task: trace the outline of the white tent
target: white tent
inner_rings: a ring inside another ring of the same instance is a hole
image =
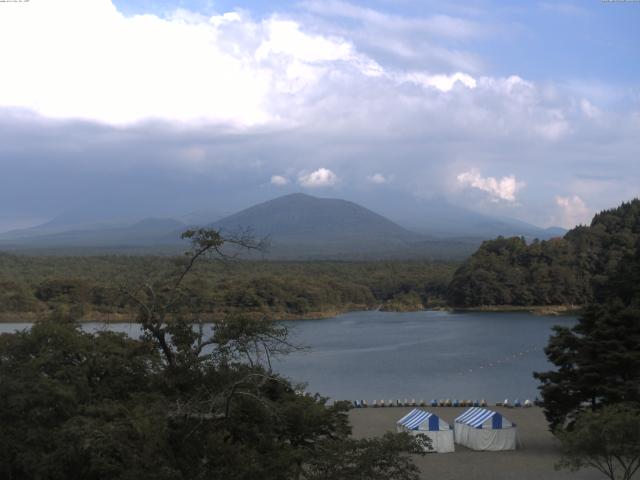
[[[474,450],[487,450],[491,451],[508,450],[515,450],[517,442],[517,434],[516,425],[503,417],[500,413],[482,408],[475,407],[467,410],[455,419],[454,429],[456,442]]]
[[[414,409],[397,422],[397,432],[407,432],[413,435],[423,434],[431,439],[432,447],[433,451],[440,453],[446,453],[454,451],[453,431],[448,423],[442,420],[436,415],[422,409]]]

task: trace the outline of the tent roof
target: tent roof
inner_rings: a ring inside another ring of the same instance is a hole
[[[501,415],[497,412],[482,408],[478,407],[474,407],[467,410],[462,414],[455,419],[455,422],[465,424],[475,428],[477,428],[484,424],[484,422],[493,417],[497,415],[499,416]]]
[[[428,421],[432,417],[438,420],[440,418],[430,412],[420,409],[413,409],[413,410],[396,422],[399,424],[409,429],[417,429],[423,422]]]

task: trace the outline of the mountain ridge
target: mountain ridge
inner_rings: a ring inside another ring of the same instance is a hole
[[[466,226],[474,220],[491,218],[454,206],[448,207],[441,202],[432,204],[431,211],[435,210],[451,224],[465,227],[451,233],[461,233],[447,237],[428,234],[429,227],[420,232],[413,231],[383,215],[358,203],[338,198],[324,198],[301,193],[291,193],[259,203],[214,221],[202,224],[229,233],[248,228],[256,237],[270,237],[272,246],[266,255],[270,258],[300,259],[417,258],[461,258],[471,254],[484,239],[496,236],[489,226],[489,235],[475,235]],[[174,218],[147,217],[124,225],[96,223],[87,225],[73,225],[66,229],[51,230],[52,221],[33,228],[0,233],[0,248],[12,250],[55,249],[71,250],[76,249],[112,249],[119,252],[132,248],[138,254],[146,248],[160,248],[168,253],[183,250],[187,244],[179,239],[182,230],[196,225]],[[521,221],[522,236],[533,237],[530,232],[539,233],[544,230]],[[464,218],[445,218],[450,212]],[[424,223],[435,229],[436,221]]]

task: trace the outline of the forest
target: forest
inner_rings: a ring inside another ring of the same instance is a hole
[[[487,241],[464,263],[429,261],[274,261],[242,260],[242,256],[220,260],[205,260],[198,263],[185,285],[199,302],[194,308],[199,314],[222,318],[239,313],[274,319],[318,318],[332,316],[345,311],[377,308],[393,311],[410,311],[436,307],[471,308],[490,306],[515,306],[522,307],[556,305],[582,306],[592,301],[625,257],[632,254],[640,238],[640,200],[636,199],[596,215],[589,226],[578,226],[561,238],[529,242],[519,237],[503,238]],[[0,321],[29,321],[69,314],[84,321],[129,321],[136,315],[137,307],[121,293],[130,286],[152,283],[174,269],[184,258],[155,255],[42,256],[0,253]]]
[[[450,305],[468,307],[491,305],[513,305],[522,306],[545,305],[584,305],[593,300],[619,266],[622,259],[634,254],[635,247],[640,239],[640,200],[634,200],[595,215],[589,226],[579,226],[571,230],[562,238],[556,238],[545,241],[534,241],[528,244],[523,238],[499,238],[484,243],[456,272],[448,290],[447,298]]]
[[[456,268],[456,264],[431,262],[277,262],[230,260],[226,261],[202,260],[194,270],[185,284],[198,300],[199,313],[222,317],[240,313],[275,319],[304,318],[331,316],[347,310],[379,308],[397,311],[444,305],[447,287]],[[152,283],[174,269],[184,259],[164,256],[28,256],[0,253],[0,318],[6,321],[33,320],[72,313],[75,319],[102,321],[127,320],[136,315],[137,307],[121,294],[129,286]]]

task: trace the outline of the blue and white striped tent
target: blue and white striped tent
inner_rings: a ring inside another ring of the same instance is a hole
[[[397,421],[397,432],[407,432],[414,435],[421,434],[428,436],[431,440],[432,446],[432,450],[441,453],[454,452],[453,431],[448,423],[442,420],[436,415],[425,410],[416,408]]]
[[[454,420],[455,442],[475,450],[515,450],[517,442],[517,434],[516,425],[505,418],[498,412],[479,407],[475,407],[467,410]]]

